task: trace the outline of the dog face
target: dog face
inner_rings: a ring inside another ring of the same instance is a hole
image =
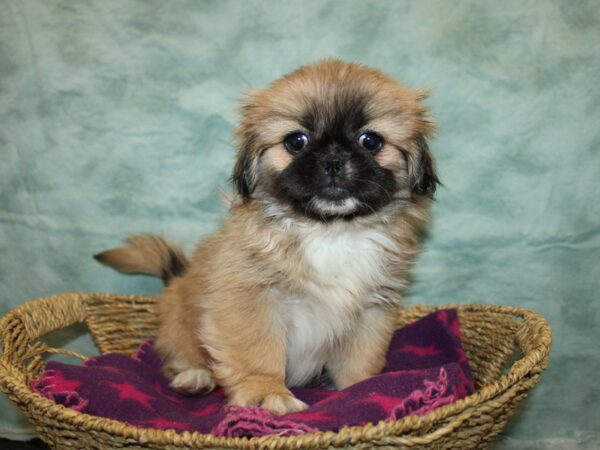
[[[381,72],[359,65],[330,60],[303,67],[275,82],[266,89],[250,94],[241,107],[241,121],[236,133],[239,148],[238,159],[233,176],[239,193],[245,201],[266,200],[290,207],[295,212],[314,219],[327,220],[374,214],[389,203],[406,204],[418,196],[433,196],[438,181],[426,140],[434,128],[427,118],[427,109],[421,102],[426,94],[403,87]]]

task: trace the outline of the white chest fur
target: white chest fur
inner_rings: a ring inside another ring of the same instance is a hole
[[[386,279],[390,256],[394,253],[396,242],[380,229],[344,229],[340,227],[321,227],[303,230],[302,243],[299,248],[303,262],[310,275],[299,291],[282,293],[282,309],[287,327],[287,380],[290,385],[302,384],[319,374],[331,354],[334,344],[348,336],[367,303],[372,300],[372,294]]]
[[[341,230],[333,227],[327,229],[308,232],[304,238],[302,247],[304,259],[313,272],[313,282],[322,288],[326,287],[355,296],[360,296],[382,281],[390,252],[394,250],[396,244],[389,236],[379,229],[361,229]]]

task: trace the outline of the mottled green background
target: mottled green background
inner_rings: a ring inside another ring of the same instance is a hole
[[[218,198],[218,188],[227,188],[233,157],[230,135],[235,119],[234,108],[241,89],[261,86],[296,67],[323,57],[341,57],[381,68],[410,85],[433,88],[429,103],[441,129],[432,145],[444,186],[434,207],[435,222],[406,302],[512,304],[538,310],[546,316],[554,329],[554,346],[548,371],[498,444],[498,448],[598,448],[600,444],[600,306],[600,209],[598,180],[600,175],[600,2],[596,1],[197,1],[65,1],[0,0],[0,314],[28,299],[68,290],[158,293],[161,283],[149,278],[121,276],[95,264],[90,255],[117,243],[126,234],[142,231],[162,232],[190,248],[198,238],[214,230],[225,212]],[[0,398],[0,435],[19,438],[31,432],[25,422]],[[94,352],[88,337],[79,337],[69,345],[88,353]]]

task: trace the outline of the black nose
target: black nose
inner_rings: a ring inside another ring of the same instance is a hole
[[[336,155],[327,155],[321,162],[322,165],[326,174],[330,176],[334,176],[338,175],[342,171],[343,163],[341,159]]]

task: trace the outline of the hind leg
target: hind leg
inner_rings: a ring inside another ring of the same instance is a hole
[[[215,386],[215,382],[210,365],[210,357],[204,348],[197,332],[200,312],[194,305],[186,304],[184,298],[179,295],[178,289],[179,279],[176,279],[172,286],[167,289],[157,303],[160,320],[160,325],[155,347],[163,359],[163,373],[171,380],[170,386],[179,392],[192,395],[211,391]]]
[[[191,395],[210,392],[215,386],[215,381],[209,365],[209,361],[208,356],[203,348],[197,342],[191,345],[190,336],[185,336],[186,332],[180,332],[174,340],[171,336],[160,336],[156,343],[156,348],[163,357],[163,372],[170,380],[170,386],[178,392]]]
[[[180,360],[167,362],[164,368],[164,372],[171,381],[170,386],[175,390],[181,393],[192,395],[196,394],[207,393],[214,389],[216,384],[210,369],[204,366],[196,366],[183,362]]]

